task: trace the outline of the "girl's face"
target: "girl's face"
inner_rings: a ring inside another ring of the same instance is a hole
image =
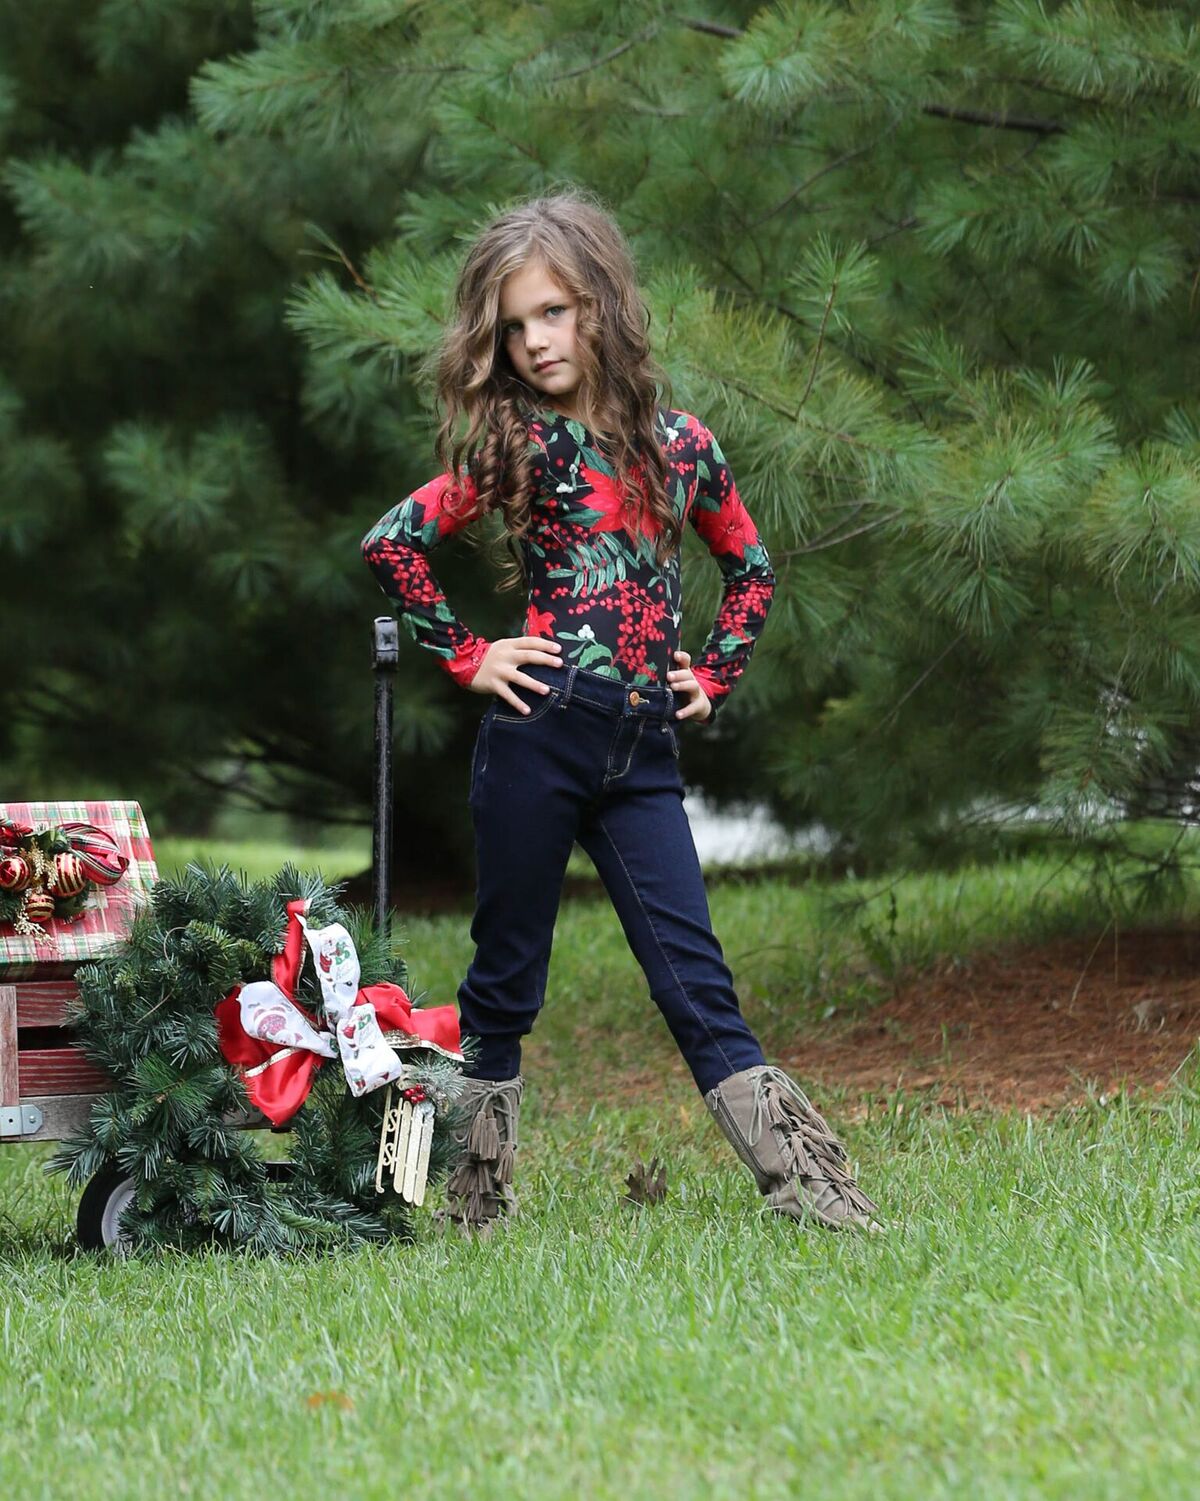
[[[504,279],[500,291],[499,315],[502,344],[518,376],[546,399],[546,405],[569,417],[579,418],[576,398],[581,379],[576,340],[576,300],[556,282],[541,262],[532,261]]]

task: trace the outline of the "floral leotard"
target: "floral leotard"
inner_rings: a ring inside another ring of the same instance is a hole
[[[529,589],[524,634],[560,641],[565,662],[635,685],[665,684],[679,644],[682,618],[679,549],[660,568],[653,552],[660,525],[647,510],[639,520],[618,495],[614,468],[580,422],[543,410],[528,417],[534,496],[530,530],[521,542]],[[716,438],[697,418],[685,412],[659,409],[654,422],[668,467],[668,496],[705,542],[720,568],[724,588],[714,627],[691,669],[717,711],[747,664],[770,607],[776,581],[766,549],[742,501]],[[417,643],[431,650],[460,686],[470,683],[490,643],[470,630],[453,611],[432,574],[427,555],[440,542],[474,520],[474,483],[468,475],[458,485],[444,472],[389,510],[362,540],[363,555],[385,592],[399,602],[399,616]]]

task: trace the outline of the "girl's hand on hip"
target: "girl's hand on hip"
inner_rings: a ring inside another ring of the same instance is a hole
[[[501,638],[492,642],[471,681],[466,685],[469,691],[492,694],[503,699],[520,713],[527,714],[532,711],[513,693],[511,685],[516,684],[543,694],[551,692],[549,686],[521,672],[521,666],[532,664],[562,666],[561,645],[554,641],[532,636]]]
[[[712,714],[712,703],[690,669],[691,658],[687,652],[678,649],[674,654],[675,660],[683,665],[667,673],[668,686],[674,690],[688,695],[689,703],[675,713],[676,719],[696,718],[700,722],[706,721]]]

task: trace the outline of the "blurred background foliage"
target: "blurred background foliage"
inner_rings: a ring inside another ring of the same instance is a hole
[[[1200,221],[1200,36],[1191,6],[925,0],[703,5],[475,0],[44,0],[32,9],[0,0],[0,315],[0,538],[4,560],[0,751],[14,795],[136,795],[159,828],[203,838],[236,807],[337,827],[368,818],[371,781],[370,619],[389,608],[360,561],[358,539],[379,514],[431,475],[434,414],[415,367],[438,333],[458,258],[483,219],[520,196],[576,182],[611,204],[636,250],[675,404],[698,413],[719,437],[780,576],[774,613],[721,724],[689,734],[686,774],[713,801],[752,797],[791,829],[820,824],[832,851],[864,863],[943,848],[1035,811],[1062,831],[1150,815],[1194,822],[1200,680],[1200,406],[1196,399]],[[450,875],[470,869],[466,771],[482,700],[462,693],[405,636],[397,682],[397,814],[402,844]],[[488,553],[451,543],[435,554],[435,570],[460,613],[485,635],[520,633],[524,602],[498,593]],[[686,647],[703,643],[720,595],[718,570],[690,531],[685,552]]]

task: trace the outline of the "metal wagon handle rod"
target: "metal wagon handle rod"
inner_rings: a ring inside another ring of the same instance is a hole
[[[375,774],[373,830],[373,905],[376,924],[382,932],[390,933],[390,911],[393,796],[392,787],[393,682],[399,654],[398,622],[394,617],[385,616],[374,619],[372,660],[375,682]]]

